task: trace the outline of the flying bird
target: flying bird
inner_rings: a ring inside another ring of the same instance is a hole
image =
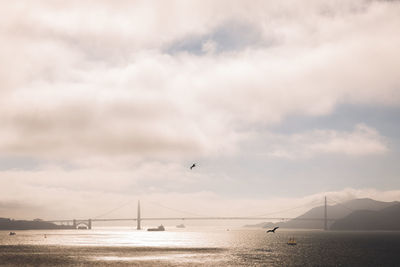
[[[271,229],[266,232],[268,233],[270,232],[275,233],[275,231],[280,227],[274,227],[274,229]]]
[[[191,167],[190,166],[191,171],[195,166],[196,168],[196,163],[193,163]]]

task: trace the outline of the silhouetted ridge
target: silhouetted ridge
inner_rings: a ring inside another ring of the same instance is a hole
[[[62,225],[57,225],[53,223],[41,221],[42,220],[35,220],[31,221],[25,220],[15,220],[7,218],[0,218],[0,230],[24,230],[45,229],[74,229],[76,228],[72,226]]]
[[[358,210],[353,212],[347,216],[335,222],[331,227],[332,230],[350,230],[354,231],[361,230],[359,231],[372,230],[400,230],[400,204],[396,204],[378,211],[364,210]]]
[[[357,210],[361,210],[376,211],[384,209],[399,204],[397,201],[393,202],[387,202],[377,201],[372,199],[366,198],[361,199],[355,199],[342,203],[327,206],[328,219],[332,219],[336,220],[344,218],[352,213]],[[282,228],[305,229],[324,229],[324,206],[320,206],[313,208],[301,215],[292,220],[285,222],[274,223],[268,222],[260,223],[256,225],[247,225],[247,227],[254,227],[271,228],[277,226]],[[334,222],[332,221],[328,221],[328,228],[331,228]],[[306,220],[309,219],[317,219],[319,218],[322,220]]]

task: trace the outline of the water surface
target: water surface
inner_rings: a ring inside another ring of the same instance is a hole
[[[260,266],[400,266],[400,232],[354,232],[312,231],[292,231],[279,229],[276,234],[267,234],[265,230],[229,229],[192,228],[178,229],[172,227],[164,232],[157,232],[137,231],[132,228],[80,230],[44,230],[18,231],[16,236],[8,236],[9,231],[0,231],[0,266],[7,266],[106,266]],[[293,236],[297,242],[297,246],[290,246],[286,243]]]

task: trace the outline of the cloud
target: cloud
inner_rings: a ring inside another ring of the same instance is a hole
[[[240,155],[243,142],[252,142],[261,147],[264,141],[257,139],[269,126],[285,122],[285,118],[294,114],[301,116],[322,116],[332,113],[338,105],[399,106],[400,35],[396,34],[400,26],[400,4],[395,1],[328,1],[312,0],[306,4],[289,0],[285,1],[198,1],[138,1],[70,1],[66,2],[36,1],[0,2],[0,59],[3,66],[0,70],[0,158],[5,159],[30,159],[19,168],[14,164],[0,173],[3,203],[17,203],[12,194],[45,206],[53,200],[67,211],[65,198],[78,208],[89,196],[88,206],[97,207],[96,199],[100,192],[112,191],[101,201],[111,207],[124,193],[119,188],[167,197],[171,194],[182,194],[177,201],[195,193],[209,198],[208,189],[217,175],[213,172],[194,177],[204,183],[189,180],[178,166],[189,159],[197,158],[218,159]],[[385,154],[388,150],[386,140],[374,127],[360,124],[353,131],[313,130],[288,136],[270,135],[264,136],[274,152],[270,156],[296,159],[330,154],[356,156]],[[156,168],[160,174],[153,174]]]
[[[116,5],[100,1],[83,4],[42,1],[38,4],[8,5],[3,7],[1,56],[9,63],[0,73],[0,82],[3,86],[0,113],[3,126],[0,141],[1,153],[25,156],[38,156],[66,160],[79,156],[122,156],[149,155],[164,159],[176,155],[183,158],[193,154],[212,155],[222,151],[236,151],[245,129],[254,125],[268,125],[281,122],[287,116],[294,113],[309,116],[328,115],[340,103],[359,103],[367,105],[399,105],[400,101],[398,76],[400,67],[400,58],[397,53],[400,37],[393,33],[400,25],[397,12],[400,8],[398,2],[342,1],[314,1],[306,6],[294,4],[290,1],[279,4],[262,1],[249,5],[244,2],[236,2],[231,9],[226,9],[223,2],[201,1],[188,5],[172,1],[167,4],[152,2],[146,4],[123,2]],[[184,53],[166,54],[165,47],[191,36],[204,36],[212,39],[199,40],[199,48],[207,52],[203,54]],[[244,42],[233,50],[223,44],[233,44],[238,40]],[[212,53],[216,48],[220,53]]]
[[[288,135],[271,135],[270,137],[269,146],[267,155],[271,157],[291,159],[310,158],[322,155],[327,155],[331,154],[336,155],[344,155],[356,157],[360,156],[379,155],[387,153],[389,151],[386,139],[379,134],[376,130],[364,124],[357,124],[351,132],[331,130],[314,130],[303,133]]]

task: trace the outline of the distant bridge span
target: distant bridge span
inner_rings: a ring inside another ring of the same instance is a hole
[[[315,221],[323,221],[325,218],[300,218],[278,217],[151,217],[147,218],[140,218],[141,221],[153,221],[158,220],[156,221],[169,220],[283,220],[281,221],[288,220],[292,220]],[[104,219],[88,219],[94,222],[101,222],[122,221],[137,221],[139,218],[106,218]],[[73,223],[73,219],[64,219],[62,220],[48,220],[44,222],[57,223]],[[87,221],[87,219],[75,220],[81,222]],[[335,219],[326,219],[329,221],[335,221]]]
[[[88,229],[92,229],[92,222],[102,222],[125,221],[137,221],[137,229],[140,230],[141,228],[141,221],[154,221],[177,220],[279,220],[284,221],[291,220],[314,221],[325,221],[325,230],[327,230],[327,221],[335,221],[335,219],[328,219],[327,214],[327,210],[326,197],[325,200],[325,211],[324,218],[306,218],[298,217],[294,218],[284,217],[269,217],[255,216],[243,217],[239,216],[227,217],[222,216],[208,217],[155,217],[143,218],[141,217],[140,202],[138,202],[137,218],[110,218],[98,219],[100,218],[92,219],[82,219],[78,220],[74,219],[56,220],[48,220],[45,222],[56,223],[72,223],[76,227],[81,224],[86,225]]]

